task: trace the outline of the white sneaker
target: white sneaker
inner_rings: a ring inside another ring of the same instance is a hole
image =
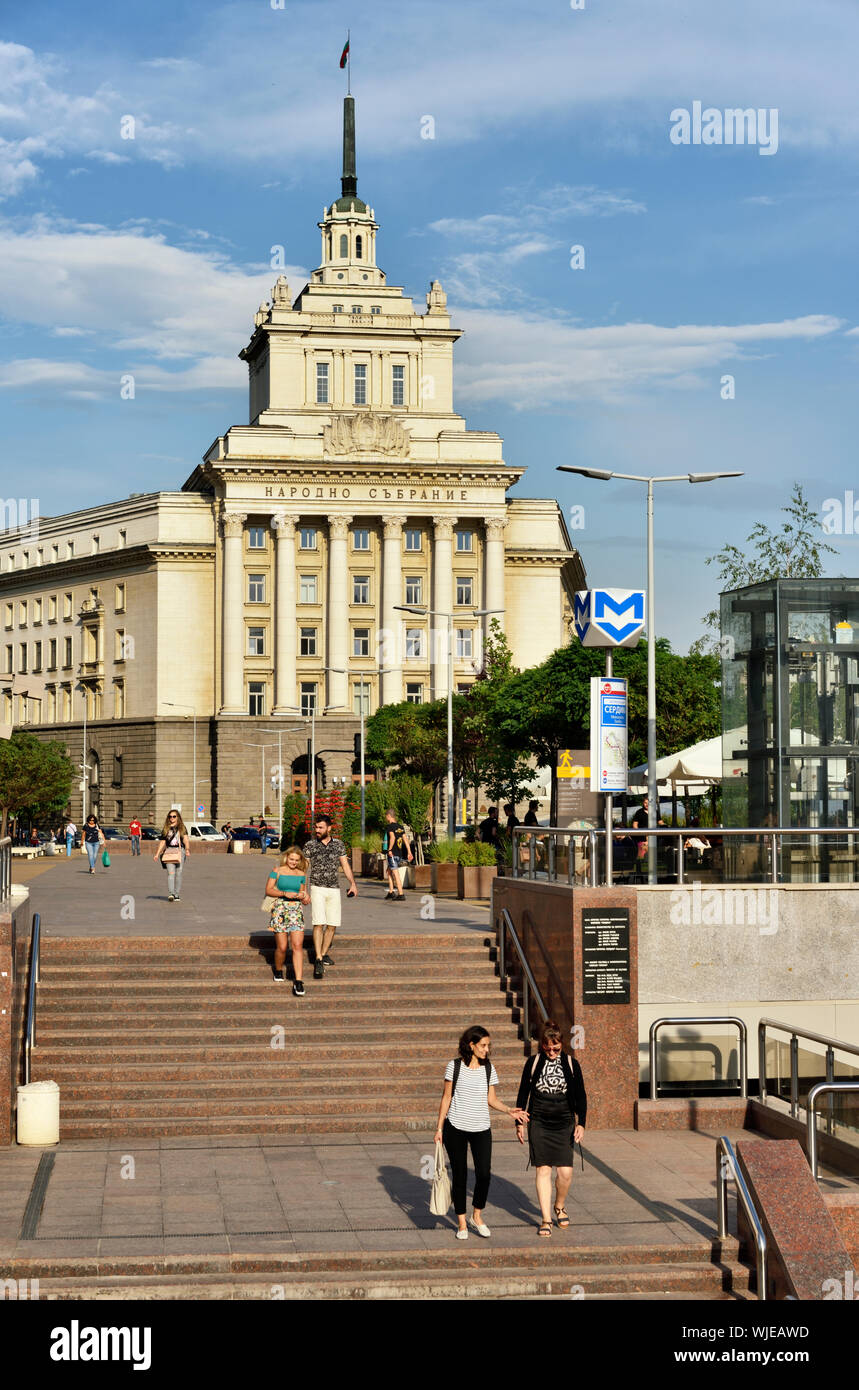
[[[457,1230],[456,1235],[456,1239],[461,1240],[468,1240],[468,1230]]]
[[[470,1222],[473,1230],[480,1236],[484,1238],[489,1238],[491,1234],[490,1230],[484,1223],[479,1223],[472,1218]]]

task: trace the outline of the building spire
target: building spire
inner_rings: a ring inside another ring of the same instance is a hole
[[[343,167],[341,181],[342,194],[344,198],[357,196],[356,158],[355,153],[355,105],[354,98],[348,94],[344,99],[343,128]]]

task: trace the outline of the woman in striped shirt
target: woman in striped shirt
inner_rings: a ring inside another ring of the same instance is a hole
[[[470,1144],[475,1171],[472,1227],[480,1236],[489,1237],[491,1232],[482,1220],[491,1176],[491,1148],[492,1144],[490,1108],[501,1112],[516,1120],[527,1121],[525,1111],[505,1106],[497,1097],[498,1076],[489,1056],[491,1041],[489,1033],[478,1025],[465,1030],[459,1041],[459,1057],[450,1061],[446,1069],[435,1140],[444,1143],[451,1163],[453,1200],[458,1226],[456,1239],[468,1239],[466,1207],[467,1152]]]

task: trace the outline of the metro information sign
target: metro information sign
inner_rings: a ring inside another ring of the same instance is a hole
[[[591,681],[591,790],[609,793],[626,791],[628,783],[628,700],[627,681],[621,678],[593,677]]]

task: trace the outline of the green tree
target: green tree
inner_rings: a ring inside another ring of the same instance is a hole
[[[10,817],[25,815],[32,823],[61,815],[67,806],[72,784],[74,769],[63,745],[56,741],[42,742],[33,735],[18,730],[7,740],[0,740],[0,838],[6,835]]]
[[[821,539],[821,521],[807,501],[801,484],[795,482],[789,502],[781,510],[786,518],[779,527],[772,529],[759,520],[746,538],[746,544],[754,546],[750,554],[731,543],[726,543],[719,552],[706,558],[706,564],[719,564],[720,591],[731,590],[777,578],[817,578],[822,577],[825,553],[837,553],[835,549]],[[719,610],[713,609],[704,616],[703,623],[710,630],[693,645],[691,652],[716,651],[720,624]]]
[[[432,785],[425,783],[422,779],[403,772],[396,772],[385,786],[400,820],[411,826],[416,838],[415,853],[419,863],[423,863],[422,848],[420,837],[427,827],[427,820],[434,789]]]

